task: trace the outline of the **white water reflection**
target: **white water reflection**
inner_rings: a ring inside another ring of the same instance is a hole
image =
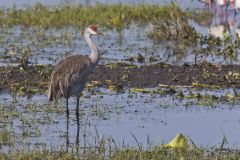
[[[235,35],[236,33],[240,34],[240,0],[234,0],[222,1],[224,0],[217,1],[213,0],[209,0],[204,2],[205,6],[205,8],[211,11],[214,17],[213,18],[212,24],[209,27],[209,33],[210,33],[218,37],[223,37],[223,33],[226,32],[232,35]]]

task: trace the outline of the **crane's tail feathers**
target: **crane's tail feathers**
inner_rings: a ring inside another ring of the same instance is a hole
[[[48,99],[49,101],[53,101],[53,94],[52,87],[50,85],[48,92]]]
[[[53,92],[54,91],[50,90],[51,88],[51,86],[49,90],[48,93],[48,100],[50,101],[54,101],[55,106],[58,102],[57,103],[57,98],[53,96]]]
[[[52,79],[50,85],[49,83],[48,92],[48,100],[51,101],[55,101],[56,98],[54,96],[54,86],[52,84]]]
[[[54,101],[54,102],[56,105],[59,97],[59,92],[54,91],[56,90],[56,86],[52,85],[52,83],[50,83],[48,91],[48,100],[50,101]]]

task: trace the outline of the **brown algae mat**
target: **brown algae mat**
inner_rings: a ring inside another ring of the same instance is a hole
[[[149,88],[165,86],[171,85],[172,86],[184,86],[202,88],[217,88],[232,87],[236,88],[240,86],[240,65],[216,65],[208,63],[204,63],[200,65],[185,65],[179,66],[162,63],[151,65],[141,67],[122,63],[115,63],[117,64],[103,65],[98,65],[90,78],[89,82],[90,86],[92,85],[100,87],[106,87],[113,86],[117,89],[132,87],[137,88]],[[53,67],[48,65],[37,65],[33,66],[30,66],[24,69],[20,67],[0,67],[0,91],[12,91],[33,92],[46,92],[48,84]]]

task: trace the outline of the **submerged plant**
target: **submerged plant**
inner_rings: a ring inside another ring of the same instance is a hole
[[[31,57],[31,52],[29,48],[24,49],[26,48],[22,49],[20,52],[21,57],[20,58],[20,67],[25,68],[28,66],[29,60],[30,55]]]
[[[12,146],[14,142],[13,141],[12,133],[5,129],[4,129],[0,131],[0,147],[5,146]]]

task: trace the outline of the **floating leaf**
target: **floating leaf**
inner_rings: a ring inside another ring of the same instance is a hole
[[[16,55],[18,53],[11,51],[10,51],[6,54],[12,55]]]
[[[152,91],[148,89],[138,88],[134,88],[130,90],[133,92],[142,93],[152,93]]]
[[[100,84],[100,82],[98,81],[92,81],[91,83],[95,85]]]
[[[116,86],[114,85],[110,85],[109,84],[108,89],[113,91],[116,90]]]
[[[111,84],[113,82],[110,80],[106,80],[104,81],[108,84]]]
[[[227,93],[226,96],[226,98],[230,99],[234,99],[235,97],[236,96],[230,93]]]
[[[163,146],[169,148],[173,148],[186,150],[189,146],[188,143],[188,139],[180,133],[178,133],[168,144],[164,144]]]

